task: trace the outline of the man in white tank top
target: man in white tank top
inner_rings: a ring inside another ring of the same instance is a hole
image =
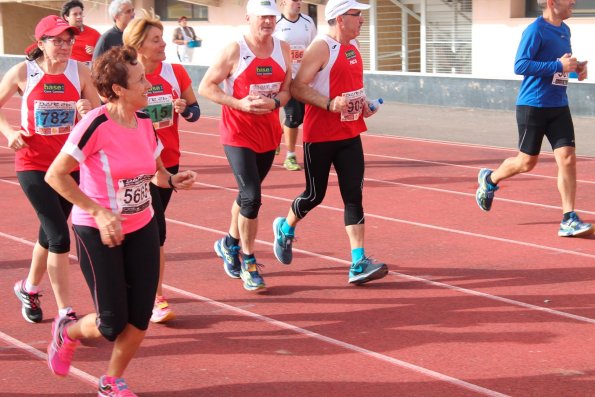
[[[302,0],[281,0],[279,4],[282,14],[277,20],[274,36],[290,44],[292,68],[292,78],[294,78],[300,66],[305,50],[316,36],[316,26],[313,20],[308,16],[301,13]],[[301,168],[297,161],[295,151],[298,131],[298,127],[303,123],[303,118],[305,109],[304,104],[292,98],[284,108],[285,118],[283,125],[284,138],[287,149],[284,166],[287,170],[294,171],[299,171]]]

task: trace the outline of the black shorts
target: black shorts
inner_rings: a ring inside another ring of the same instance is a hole
[[[516,114],[519,136],[519,150],[527,155],[534,156],[540,153],[543,137],[546,136],[553,150],[563,147],[575,147],[575,140],[574,129],[571,114],[568,106],[553,108],[543,108],[527,106],[517,106],[516,110]]]
[[[285,118],[284,125],[289,128],[298,128],[303,122],[304,115],[305,111],[305,107],[304,103],[300,102],[293,98],[291,98],[284,107]]]

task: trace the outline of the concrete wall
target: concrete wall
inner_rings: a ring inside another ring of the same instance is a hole
[[[365,80],[366,92],[369,98],[376,98],[381,97],[386,101],[422,105],[500,110],[513,110],[521,79],[490,79],[471,77],[460,77],[448,75],[426,75],[384,72],[371,73],[367,72],[364,76]],[[575,81],[571,81],[568,91],[572,113],[578,116],[595,116],[595,84]],[[207,66],[191,65],[185,65],[196,89],[207,70]],[[0,74],[4,74],[8,69],[17,63],[23,61],[23,56],[0,56]]]

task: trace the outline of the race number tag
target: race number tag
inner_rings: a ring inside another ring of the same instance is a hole
[[[552,85],[561,86],[568,86],[568,73],[554,73],[552,81]]]
[[[42,135],[53,135],[66,134],[70,133],[75,124],[76,112],[76,102],[72,101],[50,101],[34,100],[34,115],[35,133]]]
[[[153,123],[155,129],[167,128],[173,124],[173,98],[171,94],[164,95],[148,96],[148,106],[144,110],[150,117]]]
[[[281,82],[272,82],[274,83],[254,84],[250,84],[250,95],[261,95],[268,98],[275,98],[278,93],[280,92]]]
[[[290,52],[291,60],[293,64],[300,64],[303,58],[304,53],[306,48],[304,45],[291,45],[290,48]]]
[[[118,183],[117,202],[122,214],[126,215],[138,213],[148,208],[151,203],[151,197],[149,183],[153,176],[151,175],[141,175],[137,177],[129,179],[120,179]]]
[[[366,101],[366,96],[363,88],[358,90],[350,92],[344,93],[342,95],[347,101],[347,110],[341,113],[341,121],[355,121],[359,119],[364,109]]]

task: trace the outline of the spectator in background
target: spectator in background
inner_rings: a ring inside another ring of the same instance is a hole
[[[84,12],[84,8],[83,3],[79,0],[71,0],[63,4],[61,11],[61,16],[70,26],[78,28],[80,32],[75,38],[75,42],[72,49],[71,58],[84,63],[90,67],[95,46],[101,35],[98,31],[88,26],[83,24]]]
[[[177,20],[180,26],[174,30],[173,43],[178,44],[177,51],[179,61],[187,63],[192,62],[193,56],[194,48],[198,47],[201,40],[196,34],[193,28],[187,25],[187,16],[182,16]]]
[[[134,8],[131,0],[115,0],[110,3],[108,10],[109,15],[114,22],[114,26],[103,34],[98,41],[93,54],[93,60],[94,60],[113,46],[123,46],[123,41],[122,36],[125,28],[134,17]]]

